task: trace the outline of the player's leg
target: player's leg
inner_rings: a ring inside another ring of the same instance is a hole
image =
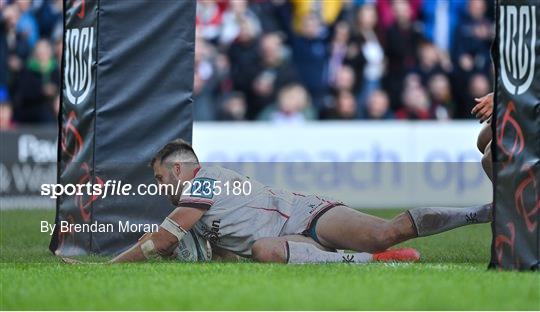
[[[487,146],[491,144],[492,136],[492,131],[490,123],[489,122],[484,125],[484,126],[480,132],[477,139],[477,147],[480,152],[483,153],[485,152]]]
[[[386,220],[363,213],[344,206],[339,206],[329,210],[319,217],[314,229],[318,239],[322,245],[338,249],[347,249],[368,252],[379,252],[385,250],[394,245],[412,238],[436,234],[469,224],[490,222],[492,217],[490,204],[463,208],[439,207],[416,208],[407,211],[390,220]]]
[[[491,181],[493,181],[492,177],[493,175],[493,165],[491,149],[491,140],[486,146],[484,152],[481,162],[484,170],[486,174]]]
[[[287,235],[287,236],[263,238],[256,240],[252,247],[252,259],[261,262],[278,262],[285,263],[287,259],[286,241],[289,241],[309,244],[322,251],[332,251],[332,250],[321,245],[309,237],[301,235]]]
[[[280,237],[264,238],[260,239],[255,242],[252,247],[252,259],[261,262],[287,263],[290,257],[289,252],[291,242],[292,243],[298,243],[307,245],[316,249],[322,252],[332,252],[333,250],[325,247],[314,241],[312,238],[301,235],[289,235]]]
[[[418,236],[426,236],[435,234],[450,230],[465,225],[477,223],[487,223],[492,221],[492,204],[486,204],[484,205],[474,206],[463,208],[439,207],[429,207],[412,209],[407,212],[411,218],[413,225]],[[480,133],[477,140],[477,147],[483,154],[481,164],[489,179],[492,180],[492,156],[491,152],[492,132],[490,121],[488,121],[483,128]]]
[[[318,216],[317,223],[312,225],[318,239],[322,245],[338,249],[345,249],[358,251],[373,252],[382,251],[398,243],[417,236],[410,219],[407,215],[402,214],[391,220],[387,220],[357,211],[345,206],[338,206],[329,210]]]
[[[478,137],[477,142],[477,146],[479,150],[483,155],[481,162],[484,170],[489,179],[492,180],[492,156],[491,152],[492,132],[491,126],[488,121],[482,129]]]
[[[353,263],[357,264],[366,263],[374,261],[415,261],[419,259],[419,253],[413,249],[403,249],[375,254],[362,252],[352,253],[348,253],[338,252],[325,247],[309,237],[298,235],[289,235],[287,236],[272,238],[263,238],[256,241],[252,247],[252,259],[259,262],[282,263],[296,264],[303,263]]]

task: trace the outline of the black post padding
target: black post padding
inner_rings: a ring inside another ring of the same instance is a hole
[[[122,1],[90,0],[64,0],[65,16],[61,111],[59,143],[59,183],[85,183],[104,184],[108,180],[136,185],[154,183],[152,169],[147,165],[155,152],[171,139],[179,138],[191,142],[192,130],[192,95],[194,56],[195,1],[177,1],[173,0],[155,1],[138,0]],[[132,224],[158,224],[174,207],[162,196],[138,196],[133,189],[130,196],[63,196],[58,198],[56,223],[66,221],[71,224],[112,224],[114,232],[66,233],[57,232],[50,243],[51,251],[64,255],[76,255],[88,253],[111,254],[120,252],[139,238],[142,232],[120,232],[118,226],[119,221]]]
[[[494,139],[492,145],[494,164],[494,213],[492,249],[490,267],[502,269],[521,270],[538,270],[540,259],[540,105],[540,3],[535,0],[499,0],[496,6],[496,34],[492,54],[496,70]]]

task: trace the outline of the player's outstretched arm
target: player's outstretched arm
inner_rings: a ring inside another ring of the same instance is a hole
[[[201,217],[205,211],[201,209],[184,207],[179,207],[172,212],[163,222],[159,227],[158,232],[148,233],[143,235],[136,244],[110,261],[111,263],[132,262],[139,262],[151,259],[170,256],[182,238],[193,226]]]
[[[474,107],[471,112],[471,114],[475,115],[476,118],[480,119],[480,123],[482,123],[487,120],[489,120],[493,112],[493,92],[492,92],[480,98],[474,98],[477,103]]]

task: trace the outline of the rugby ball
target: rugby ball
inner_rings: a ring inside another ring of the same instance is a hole
[[[191,262],[206,261],[210,261],[212,257],[212,252],[210,244],[208,240],[199,235],[192,229],[182,238],[177,247],[174,251],[174,258],[182,262]]]

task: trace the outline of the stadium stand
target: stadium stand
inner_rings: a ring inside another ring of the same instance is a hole
[[[387,0],[315,1],[252,0],[244,1],[205,0],[197,2],[195,69],[194,79],[195,121],[223,121],[261,120],[292,123],[307,120],[404,119],[415,120],[438,120],[471,118],[472,98],[490,92],[493,76],[489,55],[489,48],[493,35],[493,2],[484,0],[466,1],[424,0],[396,1]],[[0,4],[0,92],[1,128],[13,128],[20,124],[38,124],[55,123],[59,100],[59,66],[62,48],[62,0],[2,0]]]

